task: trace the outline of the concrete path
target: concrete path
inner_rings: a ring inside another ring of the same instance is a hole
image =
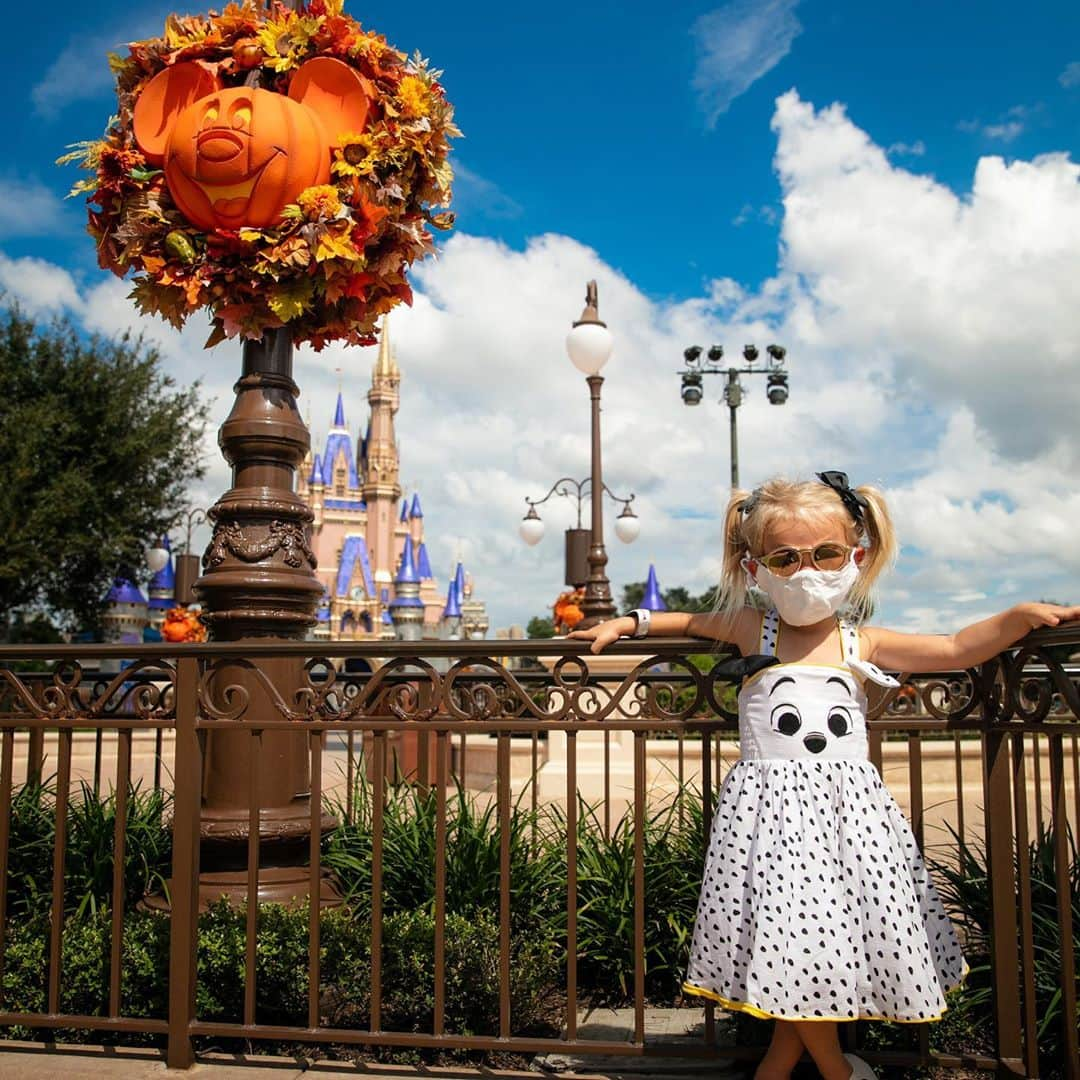
[[[429,1066],[413,1067],[249,1055],[206,1054],[189,1071],[168,1071],[161,1053],[146,1049],[63,1045],[43,1046],[39,1043],[0,1041],[0,1076],[5,1080],[151,1080],[169,1077],[200,1077],[210,1080],[313,1080],[320,1078],[362,1077],[366,1080],[410,1080],[417,1077],[433,1080],[536,1080],[540,1076],[558,1076],[562,1080],[640,1080],[645,1074],[652,1080],[726,1080],[742,1074],[730,1060],[677,1057],[638,1057],[556,1054],[537,1056],[531,1070]],[[646,1009],[646,1040],[650,1044],[702,1046],[705,1011],[700,1008]],[[581,1011],[577,1024],[580,1039],[632,1040],[634,1013],[632,1009]],[[718,1021],[726,1014],[716,1011]]]

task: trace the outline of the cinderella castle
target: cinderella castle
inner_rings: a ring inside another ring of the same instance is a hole
[[[444,593],[434,578],[425,542],[424,517],[418,492],[404,499],[399,477],[399,447],[394,430],[394,417],[399,407],[400,371],[391,349],[385,319],[367,398],[370,409],[367,432],[354,443],[347,425],[342,394],[338,394],[333,421],[322,452],[309,455],[300,469],[298,491],[313,512],[311,546],[318,559],[316,574],[325,586],[313,638],[338,640],[395,639],[403,640],[484,638],[489,625],[485,604],[472,596],[472,580],[459,561]]]

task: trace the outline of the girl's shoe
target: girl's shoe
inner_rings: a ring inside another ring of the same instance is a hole
[[[843,1054],[844,1058],[852,1066],[852,1072],[849,1080],[877,1080],[877,1075],[868,1063],[856,1055],[850,1054]]]

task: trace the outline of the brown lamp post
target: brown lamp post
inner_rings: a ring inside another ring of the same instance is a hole
[[[588,574],[582,608],[585,617],[577,626],[583,629],[612,617],[616,611],[605,569],[608,559],[603,537],[603,490],[600,427],[600,395],[603,379],[598,373],[610,357],[614,343],[606,324],[599,319],[597,284],[591,280],[587,286],[585,310],[573,326],[566,339],[567,352],[574,365],[586,375],[591,401],[591,534],[588,558]],[[623,516],[633,518],[633,535],[636,535],[636,520],[627,506]]]
[[[293,346],[288,330],[268,330],[261,340],[244,342],[242,375],[235,387],[236,401],[218,436],[223,455],[232,467],[232,486],[208,512],[214,531],[203,561],[204,574],[193,584],[213,641],[300,640],[315,622],[315,609],[323,589],[314,572],[316,561],[308,542],[312,513],[294,490],[295,471],[308,449],[311,439],[297,408],[298,389],[292,378]],[[267,686],[288,703],[301,682],[302,658],[240,659],[217,662],[208,690],[212,701],[222,704],[246,693],[247,705],[234,730],[211,729],[206,742],[200,852],[200,905],[204,905],[224,894],[238,901],[245,898],[251,756],[257,744],[251,733],[261,719],[279,719]],[[310,763],[305,733],[267,729],[259,735],[259,901],[285,901],[305,896],[309,890],[305,864],[310,834]],[[322,816],[323,829],[333,828],[333,818]],[[335,898],[326,881],[322,900]]]

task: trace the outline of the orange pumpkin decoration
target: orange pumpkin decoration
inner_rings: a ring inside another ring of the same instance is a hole
[[[200,621],[197,613],[181,605],[168,610],[161,631],[163,640],[171,643],[202,642],[207,639],[207,628]]]
[[[579,588],[561,593],[553,606],[555,631],[558,633],[573,629],[585,616],[580,606],[584,599],[584,589]]]
[[[219,80],[194,62],[181,62],[158,73],[142,90],[135,104],[133,124],[137,144],[149,163],[163,166],[167,186],[177,207],[192,224],[204,230],[269,227],[280,222],[283,209],[308,187],[328,183],[331,145],[342,133],[363,131],[374,94],[368,82],[354,68],[335,58],[319,57],[305,62],[293,77],[287,96],[247,86],[223,88]]]

